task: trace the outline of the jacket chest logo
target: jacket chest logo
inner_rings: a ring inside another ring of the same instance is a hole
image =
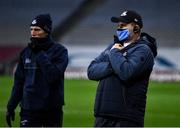
[[[25,60],[25,64],[31,63],[31,59],[27,58]]]
[[[124,57],[127,56],[127,52],[126,50],[123,54]]]

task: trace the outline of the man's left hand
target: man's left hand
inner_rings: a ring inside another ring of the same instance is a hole
[[[14,121],[15,119],[15,114],[14,110],[9,111],[11,110],[7,110],[6,115],[6,121],[9,127],[12,127],[11,121]]]

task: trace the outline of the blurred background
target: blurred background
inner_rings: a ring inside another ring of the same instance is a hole
[[[141,14],[144,24],[143,31],[148,33],[157,39],[158,49],[158,55],[154,69],[152,79],[157,79],[157,73],[160,80],[165,79],[173,80],[180,79],[178,70],[180,69],[180,59],[178,59],[180,54],[180,42],[179,44],[180,36],[180,24],[179,26],[180,18],[179,13],[180,1],[176,0],[135,0],[80,0],[51,0],[53,1],[45,0],[1,0],[0,5],[0,15],[1,13],[0,28],[0,74],[11,74],[14,66],[16,64],[17,56],[20,50],[26,46],[29,41],[30,35],[29,25],[35,16],[42,13],[50,13],[52,17],[54,30],[53,32],[53,36],[58,42],[63,44],[68,48],[70,61],[67,72],[68,77],[75,77],[79,76],[86,77],[86,69],[91,60],[105,48],[110,43],[112,43],[116,28],[116,24],[112,23],[109,19],[113,16],[119,16],[123,10],[134,10]]]
[[[143,31],[148,33],[156,38],[158,46],[158,55],[155,61],[154,69],[151,75],[151,81],[161,81],[163,86],[166,81],[170,82],[169,85],[173,85],[174,81],[180,81],[180,58],[179,60],[180,52],[180,17],[179,13],[180,9],[180,0],[1,0],[0,4],[0,72],[1,78],[8,75],[8,80],[4,80],[7,81],[12,80],[13,70],[17,63],[19,52],[25,47],[26,47],[30,37],[30,32],[29,25],[34,17],[39,14],[48,13],[51,15],[53,22],[53,31],[52,33],[55,40],[68,48],[69,54],[69,64],[66,73],[66,79],[87,79],[86,75],[87,67],[89,64],[108,44],[113,42],[113,36],[115,33],[117,25],[111,22],[110,20],[112,16],[119,16],[123,10],[134,10],[141,14],[144,24]],[[153,122],[150,114],[151,121],[145,126],[174,126],[180,126],[180,123],[176,122],[170,123],[166,125],[161,125],[165,123],[158,124],[158,120]],[[175,113],[170,112],[172,116],[166,119],[169,120],[179,120],[179,117],[174,115],[177,111],[173,112]],[[176,105],[177,109],[180,102],[177,98],[172,105]],[[149,110],[151,110],[154,100],[150,101]],[[157,118],[161,120],[168,115],[163,115],[162,118]],[[176,87],[176,93],[172,92],[172,94],[179,94]],[[1,88],[2,83],[3,79],[1,79],[0,84]],[[8,101],[5,97],[4,104]],[[91,96],[94,97],[94,89]],[[166,110],[174,108],[174,106],[172,106]],[[168,89],[163,93],[167,94]],[[0,110],[4,112],[5,107],[4,108]],[[10,93],[9,89],[6,93]],[[66,126],[74,126],[73,124]],[[92,110],[89,111],[93,114]],[[69,80],[67,83],[70,84]],[[77,84],[79,84],[77,80]],[[75,114],[77,114],[75,110]],[[155,111],[156,115],[157,111]]]

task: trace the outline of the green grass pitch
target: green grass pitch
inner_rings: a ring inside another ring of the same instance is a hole
[[[147,105],[145,117],[145,126],[152,126],[150,127],[159,126],[163,127],[168,126],[170,127],[175,126],[180,126],[180,83],[176,82],[150,82],[147,98]],[[93,126],[94,119],[93,114],[93,108],[96,89],[97,82],[92,81],[88,80],[84,80],[80,79],[81,80],[65,80],[65,101],[66,105],[64,107],[64,121],[63,126],[73,127],[74,126],[79,127],[77,126],[85,127],[89,126]],[[7,126],[5,120],[6,106],[11,90],[13,81],[13,77],[2,77],[1,75],[0,80],[0,127],[4,127]],[[19,106],[16,110],[16,119],[13,123],[13,126],[19,126]]]

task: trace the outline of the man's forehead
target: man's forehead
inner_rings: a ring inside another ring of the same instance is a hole
[[[118,25],[131,25],[136,24],[132,22],[128,23],[122,22],[118,22]]]
[[[43,29],[38,26],[30,26],[31,29]]]
[[[127,24],[129,23],[122,22],[118,22],[118,24]]]
[[[118,21],[118,26],[126,26],[131,23],[119,22]]]

